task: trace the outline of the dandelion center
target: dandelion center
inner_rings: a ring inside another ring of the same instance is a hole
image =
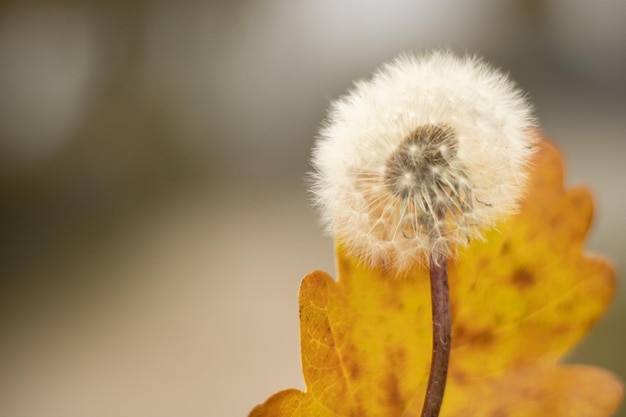
[[[446,215],[451,214],[458,217],[472,208],[471,184],[467,178],[462,165],[457,159],[458,141],[454,132],[449,126],[429,124],[418,127],[399,145],[386,161],[384,183],[389,192],[403,202],[400,206],[402,210],[403,233],[407,234],[407,227],[412,230],[411,236],[421,227],[426,227],[432,232],[434,227],[435,235],[445,235],[442,225]]]

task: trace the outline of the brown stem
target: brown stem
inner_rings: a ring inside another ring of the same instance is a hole
[[[433,347],[430,374],[421,417],[437,417],[440,411],[444,395],[447,376],[450,352],[451,332],[451,319],[448,284],[447,257],[443,256],[430,255],[430,275],[432,306],[433,338]]]

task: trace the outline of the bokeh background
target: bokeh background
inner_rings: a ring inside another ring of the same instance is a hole
[[[242,416],[273,392],[288,387],[303,388],[299,357],[297,293],[301,277],[314,269],[334,270],[332,242],[322,235],[303,184],[310,149],[328,103],[379,65],[402,51],[423,51],[440,46],[481,54],[510,73],[530,95],[544,131],[564,152],[568,165],[568,183],[592,186],[597,202],[597,215],[587,243],[588,250],[609,256],[622,269],[625,261],[626,165],[626,2],[573,0],[367,1],[300,0],[234,1],[2,1],[0,13],[0,417]],[[609,312],[567,360],[604,366],[626,379],[626,298],[623,284]]]

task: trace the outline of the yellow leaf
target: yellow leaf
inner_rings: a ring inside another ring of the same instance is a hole
[[[447,386],[441,413],[442,417],[484,417],[540,416],[599,417],[612,415],[621,400],[623,386],[611,373],[592,367],[559,365],[558,361],[586,332],[604,311],[614,292],[614,273],[607,261],[582,255],[583,242],[592,217],[593,205],[588,191],[583,188],[563,190],[561,155],[550,145],[543,141],[535,163],[527,200],[519,213],[487,234],[485,241],[475,241],[459,252],[457,259],[448,265],[452,314],[452,346]],[[289,390],[279,392],[252,410],[249,417],[310,416],[420,416],[430,365],[432,340],[429,274],[425,268],[415,267],[404,279],[393,276],[383,268],[369,268],[348,256],[342,245],[337,244],[338,278],[336,282],[324,272],[316,271],[304,278],[300,291],[301,354],[307,391]]]

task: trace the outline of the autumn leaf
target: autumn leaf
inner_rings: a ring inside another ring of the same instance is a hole
[[[460,252],[456,260],[448,265],[453,326],[450,365],[441,417],[488,417],[539,416],[598,417],[612,415],[621,400],[622,386],[614,376],[604,370],[587,366],[563,365],[557,363],[602,315],[614,292],[614,271],[604,259],[582,255],[583,242],[592,218],[593,204],[589,192],[583,188],[563,189],[561,156],[545,141],[540,144],[527,199],[519,213],[487,234],[484,241],[475,240]],[[338,282],[319,270],[304,278],[300,291],[301,352],[306,392],[293,389],[279,392],[252,410],[249,417],[314,416],[419,416],[428,379],[432,345],[429,271],[416,266],[404,279],[396,277],[382,269],[368,268],[348,256],[340,243],[337,248]]]

